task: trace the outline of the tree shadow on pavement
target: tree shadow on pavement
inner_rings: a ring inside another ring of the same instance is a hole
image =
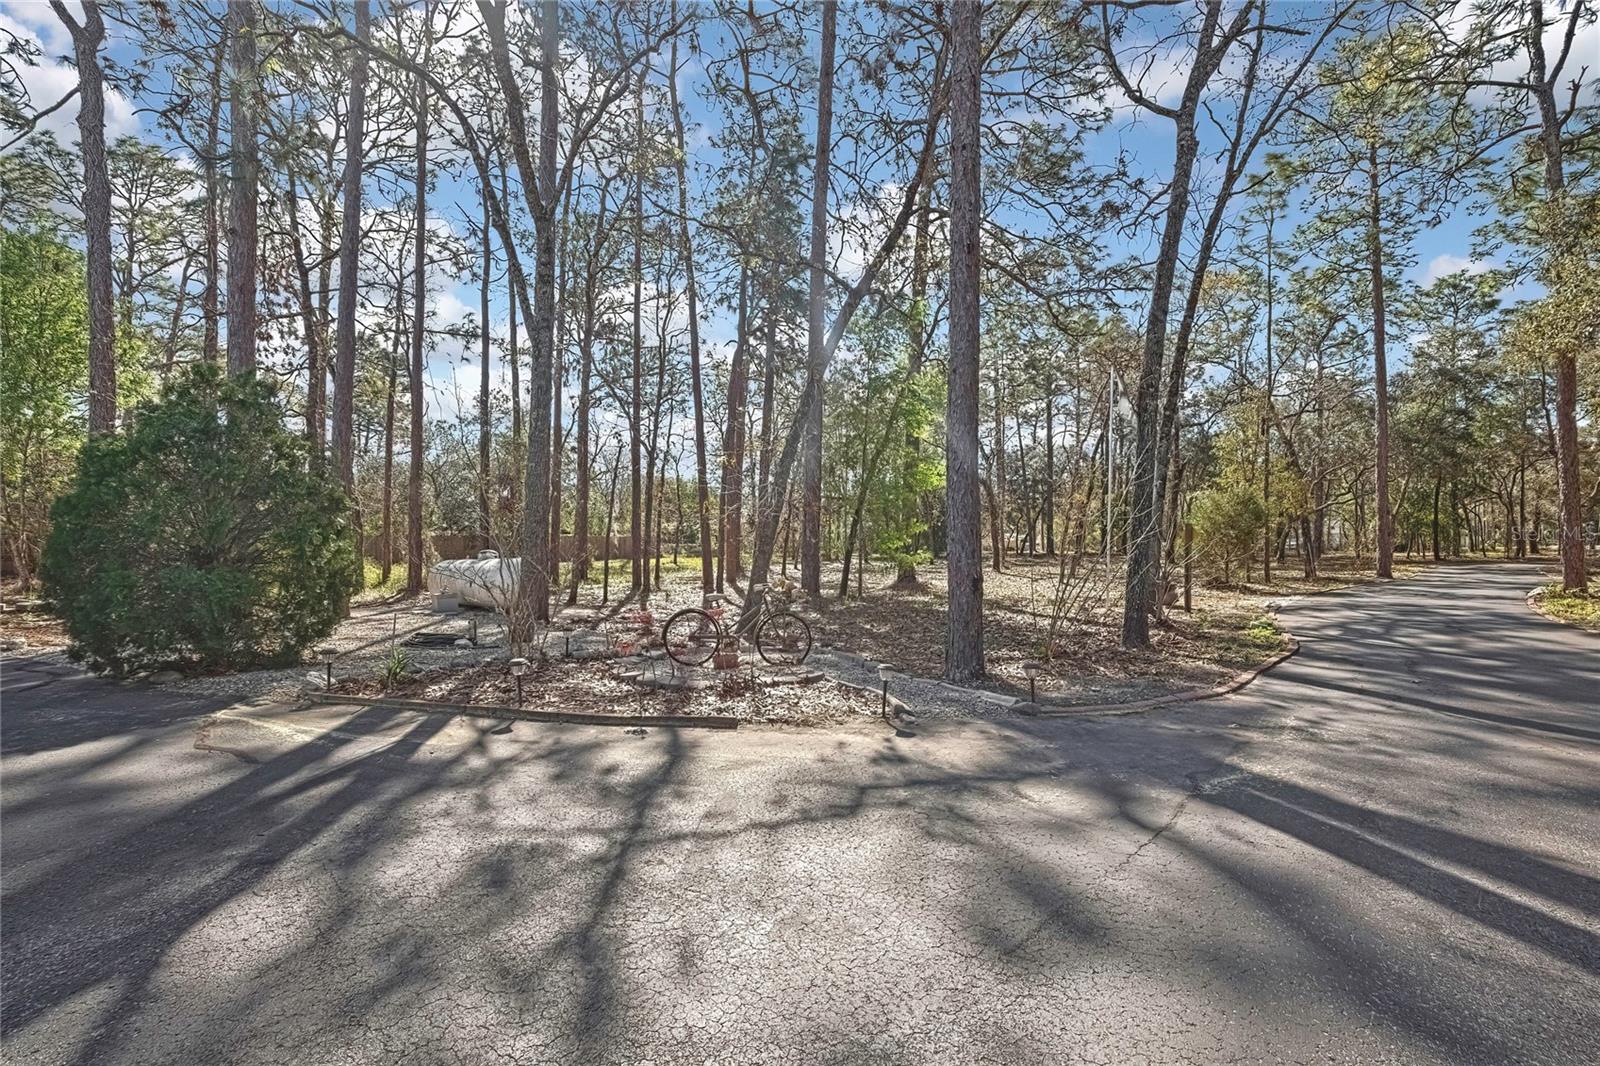
[[[140,1003],[150,979],[173,944],[235,898],[242,896],[363,804],[395,803],[436,783],[450,764],[443,761],[402,774],[391,756],[408,759],[450,720],[443,717],[425,717],[396,739],[339,762],[340,753],[387,722],[388,712],[367,708],[342,726],[339,734],[325,734],[252,767],[227,784],[163,814],[104,848],[78,853],[49,872],[5,891],[3,944],[9,977],[0,1030],[11,1035],[43,1014],[90,989],[109,984],[118,989],[99,1026],[77,1058],[84,1065],[109,1059],[117,1047],[120,1031]],[[381,822],[357,847],[373,847],[385,839]]]

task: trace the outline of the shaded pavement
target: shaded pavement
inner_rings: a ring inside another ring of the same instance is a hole
[[[1600,641],[1531,614],[1520,597],[1540,579],[1532,566],[1440,568],[1421,578],[1297,601],[1283,615],[1305,650],[1236,697],[1114,719],[924,724],[916,735],[764,729],[719,733],[515,726],[356,708],[233,708],[65,675],[29,679],[7,662],[0,740],[3,993],[0,1021],[7,1061],[50,1063],[956,1063],[1301,1062],[1576,1063],[1600,1059]]]

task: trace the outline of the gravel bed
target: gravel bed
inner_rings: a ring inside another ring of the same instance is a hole
[[[897,674],[890,682],[890,694],[900,700],[917,716],[932,719],[975,719],[1016,717],[1016,713],[1009,706],[986,699],[971,689],[958,690],[929,679]],[[836,681],[881,692],[882,682],[878,675],[878,663],[842,649],[822,649],[813,653],[808,662]]]
[[[463,638],[469,636],[473,620],[478,622],[479,647],[471,649],[403,647],[409,663],[419,671],[504,657],[501,625],[492,613],[471,611],[447,615],[432,611],[426,597],[392,604],[357,606],[328,639],[318,644],[338,650],[332,667],[335,679],[374,675],[390,654],[391,645],[401,645],[408,636],[420,630],[454,633]],[[310,657],[303,663],[287,667],[208,676],[178,677],[158,673],[145,680],[187,694],[247,698],[290,699],[309,688],[324,686],[324,666]]]
[[[639,684],[632,675],[647,664],[635,659],[616,659],[606,662],[551,658],[533,665],[522,686],[522,706],[532,710],[632,715],[729,716],[745,722],[801,726],[813,726],[875,720],[880,710],[875,696],[825,678],[807,683],[774,685],[741,669],[708,677],[710,685],[663,689]],[[361,696],[427,700],[450,703],[512,706],[517,704],[517,685],[503,663],[487,662],[469,665],[463,662],[452,668],[427,670],[387,687],[376,674],[336,680],[336,691]]]

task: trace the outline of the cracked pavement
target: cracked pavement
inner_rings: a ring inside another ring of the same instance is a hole
[[[690,1063],[1577,1063],[1600,1058],[1600,640],[1532,615],[1521,601],[1539,569],[1511,565],[1439,567],[1424,577],[1295,601],[1282,614],[1304,651],[1236,696],[1119,718],[920,723],[915,735],[764,728],[727,733],[515,725],[360,708],[234,707],[62,673],[4,667],[0,1035],[6,1061],[47,1064]]]

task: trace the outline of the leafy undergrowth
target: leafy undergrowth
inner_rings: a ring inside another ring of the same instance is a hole
[[[1600,588],[1592,583],[1587,591],[1564,591],[1558,582],[1541,587],[1532,599],[1534,606],[1543,614],[1555,620],[1578,627],[1590,632],[1600,633]]]
[[[363,587],[353,598],[353,602],[360,604],[400,595],[406,587],[407,573],[407,565],[402,562],[392,564],[390,574],[386,581],[383,577],[381,563],[367,557],[363,562]]]
[[[551,659],[531,664],[530,673],[523,678],[523,707],[530,710],[601,714],[733,716],[743,721],[793,725],[824,725],[878,715],[878,701],[869,694],[826,680],[809,684],[759,685],[744,671],[729,671],[724,681],[703,691],[664,691],[639,688],[618,675],[618,668],[608,661]],[[505,662],[493,661],[462,668],[443,667],[409,674],[383,663],[369,676],[344,679],[335,683],[335,693],[498,706],[517,706],[517,685]]]

